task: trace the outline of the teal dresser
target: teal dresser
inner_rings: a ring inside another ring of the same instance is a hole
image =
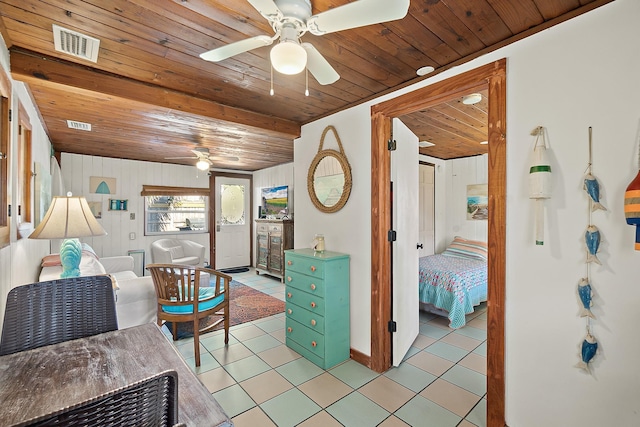
[[[285,262],[286,332],[286,345],[323,369],[327,369],[349,358],[350,352],[349,255],[335,252],[314,253],[312,249],[285,250]]]

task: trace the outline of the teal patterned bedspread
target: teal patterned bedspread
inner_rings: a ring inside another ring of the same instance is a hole
[[[474,307],[487,300],[487,263],[483,261],[470,259],[453,257],[438,254],[419,258],[419,290],[420,302],[429,303],[439,308],[447,311],[450,322],[450,327],[456,329],[466,325],[465,314],[473,313]]]

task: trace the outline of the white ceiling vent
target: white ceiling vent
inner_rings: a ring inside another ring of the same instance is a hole
[[[97,62],[100,40],[53,24],[54,44],[56,50],[65,53],[88,60],[93,62]]]
[[[78,130],[91,131],[91,124],[87,123],[69,120],[67,120],[67,124],[69,128]]]

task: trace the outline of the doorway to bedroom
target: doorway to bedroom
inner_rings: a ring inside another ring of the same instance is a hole
[[[387,146],[391,133],[393,118],[425,109],[449,99],[475,91],[487,90],[489,102],[488,127],[489,131],[488,194],[488,295],[487,390],[487,425],[504,425],[504,323],[506,204],[506,60],[503,59],[371,107],[372,109],[372,240],[372,285],[371,314],[372,318],[370,367],[380,373],[391,366],[391,335],[387,330],[391,316],[391,245],[387,239],[392,214],[390,198],[391,182],[390,153]]]

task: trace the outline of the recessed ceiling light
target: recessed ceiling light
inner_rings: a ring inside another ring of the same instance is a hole
[[[479,93],[472,93],[474,94],[467,95],[463,97],[462,103],[466,105],[472,105],[478,103],[482,100],[482,95]]]
[[[488,141],[483,141],[479,143],[482,145],[487,145],[488,143]]]
[[[423,148],[426,147],[434,146],[435,144],[431,142],[427,141],[420,141],[418,145]]]
[[[416,72],[418,76],[423,76],[432,72],[436,69],[435,68],[431,66],[425,66],[420,68],[416,71]]]

